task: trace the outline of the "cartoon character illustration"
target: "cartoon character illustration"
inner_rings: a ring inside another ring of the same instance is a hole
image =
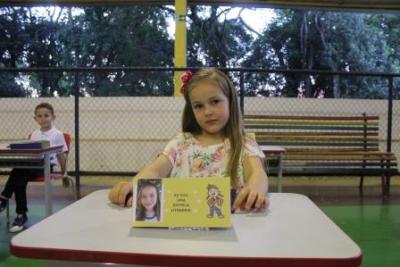
[[[220,192],[219,188],[215,185],[208,184],[207,188],[208,194],[207,198],[207,202],[210,210],[209,214],[206,216],[209,218],[213,218],[214,216],[214,212],[217,214],[219,218],[224,218],[224,216],[221,211],[221,208],[224,201],[224,197]]]

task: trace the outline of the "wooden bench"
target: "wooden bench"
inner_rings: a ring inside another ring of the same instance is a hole
[[[287,116],[265,115],[244,115],[244,124],[246,132],[253,132],[259,145],[272,145],[286,147],[286,152],[282,163],[284,175],[293,176],[340,176],[345,175],[360,176],[359,190],[362,195],[364,176],[380,176],[382,183],[382,195],[389,194],[391,176],[398,174],[396,157],[393,153],[379,151],[379,117],[363,114],[359,116]],[[272,167],[268,170],[270,174],[276,174],[277,169]]]

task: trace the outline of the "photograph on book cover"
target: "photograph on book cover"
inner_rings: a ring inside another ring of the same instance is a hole
[[[162,203],[163,205],[162,196],[163,189],[162,183],[162,179],[139,179],[136,190],[135,199],[136,206],[135,209],[134,218],[136,221],[157,222],[162,222]]]

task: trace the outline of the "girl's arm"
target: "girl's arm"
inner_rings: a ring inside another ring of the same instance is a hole
[[[172,165],[168,158],[164,154],[160,154],[158,157],[142,169],[133,179],[143,178],[163,178],[169,176],[172,170]],[[109,198],[112,203],[117,204],[121,206],[125,206],[129,207],[132,206],[132,192],[133,188],[131,182],[122,182],[115,185],[112,189],[109,194]]]
[[[245,184],[244,188],[240,191],[235,200],[234,205],[235,209],[244,209],[248,211],[255,207],[255,208],[259,209],[268,207],[269,203],[269,199],[265,196],[268,190],[268,178],[264,170],[263,164],[261,159],[257,157],[251,156],[245,156],[243,163],[244,174],[245,180]]]
[[[164,154],[160,154],[158,157],[149,164],[144,167],[134,178],[161,178],[168,177],[170,174],[172,170],[172,165],[168,158]]]

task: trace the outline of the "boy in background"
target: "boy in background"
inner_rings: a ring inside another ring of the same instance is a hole
[[[7,207],[7,203],[14,193],[16,204],[16,211],[17,215],[10,229],[10,232],[18,232],[24,229],[28,219],[27,214],[27,200],[26,193],[27,183],[39,176],[43,176],[43,169],[24,169],[16,168],[12,170],[10,175],[0,196],[0,213]],[[40,141],[44,140],[49,141],[51,147],[52,146],[63,145],[62,153],[50,155],[51,172],[55,166],[58,164],[63,174],[65,169],[67,147],[63,133],[54,127],[53,124],[55,117],[54,108],[48,103],[41,103],[35,107],[34,114],[34,119],[38,124],[40,128],[30,134],[30,140],[35,141]]]

